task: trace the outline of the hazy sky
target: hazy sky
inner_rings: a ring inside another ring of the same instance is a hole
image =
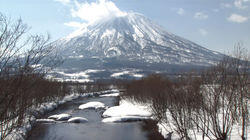
[[[210,49],[226,53],[232,50],[234,45],[238,42],[242,42],[245,48],[250,49],[250,0],[111,0],[32,0],[0,0],[0,12],[15,19],[21,17],[25,23],[32,27],[30,32],[40,34],[49,32],[53,40],[66,36],[81,27],[111,15],[115,15],[124,14],[128,12],[137,12],[142,14],[164,27],[168,31],[192,41]]]

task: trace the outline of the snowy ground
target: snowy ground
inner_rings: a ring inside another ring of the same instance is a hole
[[[103,114],[104,117],[108,117],[103,119],[103,122],[108,123],[122,122],[131,121],[135,121],[149,119],[154,119],[151,112],[149,108],[150,104],[140,104],[130,100],[124,99],[122,99],[119,106],[115,106],[110,108],[106,110]],[[180,138],[176,132],[174,132],[174,125],[169,112],[166,112],[167,115],[170,122],[169,124],[162,123],[160,122],[157,124],[159,129],[159,131],[163,136],[166,139],[170,137],[171,134],[171,140],[179,140]],[[235,125],[232,130],[232,132],[230,138],[232,140],[241,140],[240,133],[241,135],[241,127]],[[199,132],[196,131],[191,133],[190,135],[192,139],[202,140],[202,135],[201,131]],[[248,127],[247,139],[250,139],[250,130]],[[208,140],[208,138],[205,138],[205,140]]]
[[[119,105],[120,106],[116,106],[108,108],[103,114],[103,115],[101,116],[106,117],[101,121],[106,123],[119,122],[137,121],[148,119],[152,118],[151,117],[151,114],[149,110],[148,110],[146,106],[143,106],[139,104],[135,104],[131,102],[128,100],[121,99]]]

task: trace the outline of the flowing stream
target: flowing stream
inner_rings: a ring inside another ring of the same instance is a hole
[[[158,130],[151,129],[152,125],[153,124],[149,125],[149,123],[141,122],[135,122],[113,123],[103,123],[102,120],[103,118],[101,116],[104,110],[98,110],[90,109],[80,110],[78,109],[79,105],[83,104],[88,102],[95,101],[101,102],[110,107],[118,104],[118,97],[93,97],[89,98],[83,97],[85,98],[80,98],[64,104],[60,106],[55,110],[43,116],[42,118],[46,118],[51,115],[63,113],[71,114],[73,118],[74,117],[83,117],[88,119],[88,123],[69,123],[65,122],[53,123],[37,123],[29,133],[28,140],[147,140],[152,139],[157,140],[162,138],[157,131]]]

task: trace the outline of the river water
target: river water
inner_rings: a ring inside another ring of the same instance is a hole
[[[83,117],[88,119],[88,123],[67,123],[63,122],[59,123],[37,123],[30,132],[29,135],[28,140],[148,140],[159,140],[163,138],[159,134],[156,129],[151,129],[152,125],[147,125],[150,123],[142,122],[137,122],[115,123],[103,123],[101,115],[104,110],[98,110],[90,109],[80,110],[78,109],[79,105],[92,101],[98,101],[103,103],[108,106],[114,106],[118,104],[117,97],[94,97],[88,98],[80,98],[68,103],[61,105],[55,110],[49,113],[41,118],[46,118],[51,115],[63,113],[71,114],[73,118],[74,117]]]

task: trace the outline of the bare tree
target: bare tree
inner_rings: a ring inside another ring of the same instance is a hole
[[[225,56],[223,60],[216,65],[208,69],[204,70],[200,76],[190,74],[171,81],[158,75],[154,76],[150,76],[141,80],[134,81],[128,85],[124,96],[128,96],[136,101],[147,103],[150,103],[153,114],[157,121],[167,125],[166,131],[170,134],[173,131],[177,133],[181,139],[196,139],[198,134],[202,134],[202,139],[210,139],[225,140],[230,138],[233,129],[240,124],[241,128],[240,132],[242,140],[247,139],[247,129],[249,125],[249,94],[250,80],[249,76],[250,72],[250,62],[249,55],[246,49],[242,49],[240,44],[236,47],[232,56]]]
[[[237,126],[237,122],[242,124],[241,136],[243,140],[245,139],[247,125],[248,125],[249,108],[248,103],[249,105],[249,84],[248,86],[249,78],[249,58],[247,61],[246,56],[243,52],[247,53],[247,51],[237,46],[235,52],[233,56],[227,56],[217,65],[204,72],[202,76],[202,90],[201,90],[203,98],[201,106],[201,109],[194,113],[198,121],[194,121],[199,129],[203,132],[204,136],[208,137],[210,139],[214,138],[222,140],[226,140],[230,137],[233,127]]]
[[[249,124],[249,109],[250,87],[250,76],[249,78],[250,72],[250,55],[246,49],[240,47],[243,45],[239,44],[235,47],[235,49],[232,57],[237,58],[231,60],[231,66],[233,70],[234,73],[233,78],[234,83],[232,85],[236,87],[237,97],[237,104],[239,108],[238,111],[239,119],[238,121],[241,125],[242,130],[241,131],[242,135],[241,133],[242,140],[244,140],[248,137],[246,137],[247,133],[247,128]]]
[[[47,70],[47,66],[49,65],[58,63],[60,61],[55,61],[57,57],[54,57],[56,55],[53,51],[53,45],[49,41],[49,35],[46,37],[42,35],[36,35],[30,36],[27,34],[28,28],[29,29],[27,25],[23,23],[21,19],[13,22],[2,14],[0,12],[0,115],[1,139],[3,139],[15,129],[21,126],[24,120],[27,108],[29,108],[34,102],[33,98],[35,93],[33,88],[37,83],[39,81],[43,81],[44,74]],[[53,59],[51,58],[53,54]]]

